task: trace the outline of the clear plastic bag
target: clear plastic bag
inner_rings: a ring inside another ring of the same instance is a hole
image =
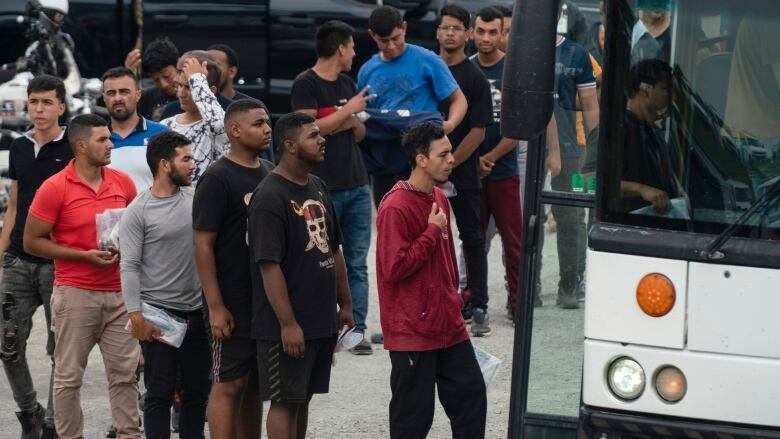
[[[355,332],[356,326],[350,327],[344,325],[338,336],[336,345],[334,351],[334,353],[340,352],[344,350],[348,350],[354,347],[358,344],[363,340],[363,334],[359,332]]]
[[[108,209],[101,214],[96,214],[96,224],[98,249],[105,251],[110,251],[113,253],[119,252],[120,248],[119,239],[119,222],[126,208],[118,208],[114,209]]]
[[[172,315],[159,308],[142,302],[141,306],[141,310],[144,320],[159,329],[162,335],[153,337],[158,341],[174,347],[179,348],[183,342],[188,326],[187,322],[180,318]],[[129,319],[125,329],[132,331],[133,325]]]
[[[474,346],[474,352],[485,382],[486,388],[489,388],[494,379],[499,367],[502,363],[500,359]]]

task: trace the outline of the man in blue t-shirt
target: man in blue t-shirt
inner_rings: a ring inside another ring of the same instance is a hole
[[[554,101],[554,113],[558,128],[558,135],[561,153],[561,173],[551,180],[552,190],[568,192],[572,190],[572,176],[580,171],[580,163],[583,152],[577,141],[576,124],[576,111],[581,110],[586,135],[597,128],[599,119],[599,107],[596,88],[596,81],[588,51],[583,46],[557,34],[556,45],[556,77]],[[559,278],[557,306],[566,309],[578,308],[577,296],[584,298],[584,293],[578,291],[583,280],[585,261],[586,229],[583,209],[552,205],[551,210],[557,224],[557,240],[559,267]]]
[[[137,113],[137,106],[142,92],[137,86],[137,79],[133,71],[125,67],[114,67],[105,72],[102,78],[103,84],[103,99],[110,115],[111,141],[113,145],[110,167],[127,173],[133,181],[138,192],[142,191],[152,186],[153,178],[146,157],[148,139],[154,135],[168,129],[165,125],[146,119]]]
[[[445,63],[432,51],[405,42],[407,25],[398,10],[390,6],[381,6],[374,10],[369,18],[369,34],[378,46],[379,52],[370,58],[361,68],[358,74],[358,90],[370,85],[370,93],[377,97],[368,103],[368,107],[378,109],[436,112],[441,101],[449,104],[448,119],[444,121],[443,127],[447,135],[460,124],[466,113],[467,107],[466,99]],[[377,206],[383,197],[398,180],[408,178],[410,169],[400,173],[385,173],[378,171],[372,175],[374,201]],[[390,154],[405,155],[400,145]]]

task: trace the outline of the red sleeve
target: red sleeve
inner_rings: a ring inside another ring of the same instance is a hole
[[[58,188],[56,183],[53,180],[54,177],[46,180],[37,191],[28,212],[38,219],[51,224],[55,224],[59,216],[62,205],[63,197],[62,191]]]
[[[413,275],[422,267],[429,262],[442,235],[439,227],[429,223],[423,233],[418,236],[411,236],[409,229],[403,214],[399,209],[392,207],[387,207],[382,209],[377,221],[377,264],[387,276],[389,281],[397,282]]]

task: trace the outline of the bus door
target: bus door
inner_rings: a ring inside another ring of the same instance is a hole
[[[587,243],[587,227],[594,211],[595,171],[599,111],[596,73],[600,73],[600,65],[588,55],[588,40],[599,41],[599,24],[587,22],[585,26],[573,26],[574,22],[584,20],[573,13],[577,9],[599,19],[598,1],[565,2],[559,7],[544,1],[539,4],[529,0],[519,0],[515,5],[505,77],[513,67],[519,69],[521,78],[516,84],[524,95],[537,94],[541,101],[532,105],[505,99],[503,104],[521,115],[515,120],[502,120],[502,132],[511,125],[529,125],[533,116],[549,110],[535,128],[527,127],[533,132],[527,143],[522,142],[519,156],[523,205],[523,249],[519,273],[518,304],[515,320],[515,339],[509,438],[575,438],[581,398],[584,308],[588,302],[585,296],[585,258]],[[552,58],[543,59],[536,54],[513,53],[513,47],[519,40],[524,48],[537,43],[530,51],[553,50]],[[552,79],[545,90],[528,90],[542,74]],[[551,17],[538,17],[538,9],[546,10]],[[516,64],[509,62],[516,56],[524,59]],[[584,27],[586,31],[570,32],[574,27]],[[526,67],[535,71],[524,76]],[[505,86],[504,94],[512,93]]]

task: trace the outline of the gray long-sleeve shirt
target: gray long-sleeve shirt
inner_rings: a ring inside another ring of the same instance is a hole
[[[194,257],[192,231],[192,207],[194,188],[183,187],[171,197],[160,198],[153,195],[150,189],[143,190],[128,207],[121,218],[119,237],[121,256],[120,268],[122,291],[128,312],[140,311],[140,302],[180,311],[193,311],[202,307],[201,287],[197,274]]]

